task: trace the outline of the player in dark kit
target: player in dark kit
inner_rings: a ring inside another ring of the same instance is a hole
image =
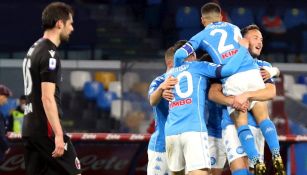
[[[60,122],[62,116],[60,90],[59,86],[61,81],[61,67],[59,55],[56,50],[62,41],[67,41],[73,29],[72,22],[73,11],[71,7],[64,3],[56,2],[48,5],[44,10],[42,14],[42,23],[44,34],[42,38],[35,42],[28,52],[23,62],[23,71],[26,101],[25,114],[22,131],[22,135],[25,147],[25,166],[27,175],[75,175],[81,173],[80,167],[80,163],[78,159],[74,148],[69,137],[64,134]]]

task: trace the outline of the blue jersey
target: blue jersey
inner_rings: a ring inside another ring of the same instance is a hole
[[[242,38],[240,31],[238,27],[232,24],[225,22],[214,22],[205,27],[202,31],[193,36],[186,44],[176,51],[174,58],[174,63],[176,67],[181,64],[185,58],[196,50],[201,49],[209,53],[214,63],[224,65],[229,64],[229,61],[234,58],[238,52],[240,45],[238,42],[238,38]],[[237,71],[234,73],[236,73],[258,68],[254,61],[252,57],[249,53],[245,53],[244,60]]]
[[[149,149],[156,152],[165,152],[165,123],[167,118],[168,112],[168,102],[162,98],[161,98],[160,102],[155,106],[153,106],[153,110],[155,122],[155,131],[152,135],[149,142],[148,149]],[[164,79],[164,75],[163,75],[154,79],[150,85],[148,94],[149,96],[158,88],[160,84],[164,82],[165,78]]]
[[[227,109],[225,110],[223,110],[222,128],[225,129],[228,125],[232,125],[234,124],[233,121],[229,115]],[[258,125],[254,117],[251,112],[248,112],[248,125],[256,127],[258,127]],[[272,67],[272,65],[268,62],[256,59],[254,59],[255,62],[260,68],[265,66],[270,67]],[[274,83],[274,81],[271,77],[271,79],[268,80],[264,83]]]
[[[222,129],[221,125],[223,113],[223,109],[227,109],[227,107],[223,105],[221,105],[210,100],[207,100],[207,105],[206,105],[208,112],[207,127],[208,131],[208,135],[217,138],[222,138]]]

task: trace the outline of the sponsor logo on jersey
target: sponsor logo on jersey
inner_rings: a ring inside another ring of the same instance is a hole
[[[270,127],[266,129],[265,133],[272,132],[274,129],[271,127]]]
[[[175,101],[170,103],[169,108],[172,108],[185,105],[193,103],[192,102],[192,98],[186,98],[188,99],[178,100],[180,101]]]
[[[49,58],[49,68],[50,70],[54,70],[56,67],[56,59],[54,58]]]
[[[249,134],[249,136],[248,134],[245,138],[245,140],[252,139],[253,137],[253,136]]]
[[[224,59],[225,59],[230,57],[234,55],[238,52],[238,49],[234,49],[229,51],[225,53],[224,53],[221,55],[223,60]]]

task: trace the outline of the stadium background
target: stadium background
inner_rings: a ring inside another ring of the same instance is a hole
[[[69,132],[81,132],[86,134],[74,136],[77,149],[83,157],[83,166],[88,168],[88,174],[146,174],[146,145],[149,135],[143,135],[146,131],[152,117],[152,112],[147,100],[148,84],[157,76],[164,72],[163,58],[164,50],[178,39],[187,39],[201,29],[199,8],[207,1],[163,0],[65,0],[75,8],[74,29],[70,42],[62,45],[60,49],[63,60],[63,107],[64,113],[63,126]],[[278,95],[271,103],[272,118],[277,126],[280,135],[303,135],[307,133],[307,122],[306,118],[307,110],[307,33],[306,25],[307,1],[289,0],[274,1],[260,0],[256,1],[246,0],[221,0],[220,4],[225,13],[226,19],[241,27],[254,23],[261,27],[264,37],[263,58],[271,62],[282,71],[282,77],[277,79]],[[1,111],[8,115],[9,111],[17,105],[19,96],[23,93],[22,60],[29,46],[42,35],[40,22],[41,12],[45,5],[53,1],[47,0],[1,0],[0,5],[0,17],[2,25],[0,29],[0,84],[5,84],[13,91],[14,95],[5,106],[1,106]],[[302,143],[307,137],[294,137],[291,142],[287,141],[287,137],[281,137],[288,174],[307,175],[307,159],[306,144]],[[17,134],[8,135],[14,144],[14,148],[6,160],[0,166],[0,174],[22,174],[23,168],[21,155],[22,151]],[[133,135],[97,135],[89,133],[133,133]]]

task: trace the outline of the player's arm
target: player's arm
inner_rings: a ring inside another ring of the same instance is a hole
[[[249,91],[242,94],[240,95],[246,96],[244,97],[248,100],[265,101],[273,99],[276,95],[276,88],[274,84],[270,83],[266,83],[265,85],[266,85],[264,89],[262,89],[255,91]]]
[[[51,58],[47,50],[45,54],[45,55],[42,56],[40,63],[40,77],[42,82],[41,85],[42,96],[41,98],[43,105],[45,113],[54,133],[55,137],[55,148],[53,152],[52,153],[52,157],[59,157],[63,155],[64,153],[64,148],[63,131],[60,122],[57,106],[54,95],[55,95],[56,84],[57,80],[57,75],[59,68],[59,62],[60,61],[55,58]]]
[[[210,87],[209,91],[208,96],[210,100],[220,104],[228,106],[232,106],[234,99],[234,97],[230,96],[225,96],[222,92],[222,84],[218,83],[212,83],[210,86]]]
[[[187,57],[193,53],[199,48],[201,41],[201,40],[205,39],[203,37],[204,35],[202,31],[200,32],[194,36],[185,44],[175,52],[174,57],[174,67],[177,67],[181,65]]]
[[[280,70],[276,67],[272,67],[272,65],[268,62],[260,60],[257,60],[256,62],[261,69],[261,74],[264,81],[266,81],[270,79],[270,78],[277,77],[280,75]]]
[[[226,106],[230,106],[235,107],[233,106],[234,102],[234,97],[232,96],[225,96],[222,92],[222,84],[218,83],[214,82],[216,83],[211,83],[210,89],[209,90],[208,97],[210,100],[215,102]],[[246,112],[249,104],[247,102],[242,105],[240,105],[236,106],[236,109],[244,112],[245,110]]]
[[[171,76],[164,81],[156,81],[155,83],[153,82],[150,87],[149,96],[149,101],[151,106],[155,106],[160,102],[162,95],[163,91],[167,89],[173,89],[176,83],[177,83],[177,79]]]

